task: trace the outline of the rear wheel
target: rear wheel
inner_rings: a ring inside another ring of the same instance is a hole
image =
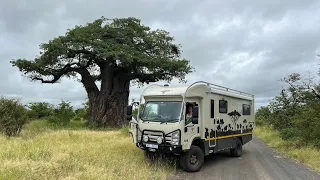
[[[185,153],[180,156],[180,165],[183,169],[184,171],[191,172],[195,172],[200,170],[202,165],[204,161],[204,154],[203,152],[198,146],[192,145],[189,151]]]
[[[240,157],[242,154],[242,143],[240,139],[238,138],[237,137],[236,143],[236,147],[232,149],[230,149],[231,155],[231,156],[236,157]]]

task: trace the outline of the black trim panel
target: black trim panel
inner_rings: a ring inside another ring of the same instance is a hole
[[[206,140],[202,139],[200,141],[203,146],[204,154],[205,156],[209,155],[209,149],[210,151],[209,146],[209,141],[204,141]]]
[[[216,150],[219,151],[226,149],[229,149],[235,147],[235,141],[236,143],[235,139],[237,138],[230,137],[232,138],[219,139],[215,142],[217,142],[216,146]]]
[[[250,141],[252,140],[252,134],[247,135],[243,136],[242,137],[242,141],[243,145],[244,145]]]

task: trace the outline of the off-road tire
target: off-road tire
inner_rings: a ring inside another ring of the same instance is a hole
[[[242,154],[242,143],[240,139],[238,137],[236,140],[236,147],[231,149],[230,150],[231,156],[236,157],[240,157]]]
[[[204,161],[204,154],[202,150],[198,146],[192,145],[189,151],[186,152],[180,155],[180,165],[184,171],[189,172],[196,172],[200,170]],[[194,159],[194,158],[196,157],[196,163]]]

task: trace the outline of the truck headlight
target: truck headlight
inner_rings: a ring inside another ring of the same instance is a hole
[[[143,137],[143,141],[146,142],[148,142],[149,139],[147,135],[144,135]]]
[[[180,131],[178,130],[176,131],[175,131],[172,133],[171,142],[172,145],[179,145],[180,141]]]
[[[160,144],[161,144],[163,140],[162,137],[158,137],[157,139],[157,143]]]

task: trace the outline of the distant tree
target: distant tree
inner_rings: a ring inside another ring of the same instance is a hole
[[[75,111],[74,113],[73,107],[72,107],[70,102],[67,102],[62,100],[59,104],[55,107],[53,115],[48,118],[49,122],[56,124],[63,125],[67,125],[70,121],[75,115]]]
[[[87,120],[88,118],[88,102],[84,102],[86,103],[83,103],[83,107],[81,108],[76,109],[75,112],[76,116],[75,114],[75,117],[72,119],[76,121]]]
[[[256,124],[259,125],[268,125],[270,124],[270,120],[271,112],[269,108],[267,107],[269,106],[261,106],[257,111],[255,115],[256,117]]]
[[[19,59],[11,61],[12,65],[18,67],[20,71],[32,80],[37,80],[43,83],[56,83],[62,77],[72,77],[76,78],[80,75],[80,80],[84,87],[87,93],[89,101],[89,122],[100,127],[119,127],[124,123],[126,108],[128,102],[130,82],[141,86],[146,83],[163,80],[170,81],[175,77],[181,81],[185,81],[185,75],[193,71],[188,60],[180,58],[181,50],[179,45],[174,44],[174,38],[167,32],[163,30],[150,30],[150,28],[141,24],[139,19],[133,18],[107,19],[103,17],[83,26],[77,26],[73,29],[69,30],[64,36],[60,36],[46,43],[40,45],[41,50],[40,55],[33,60]],[[96,80],[101,82],[100,88],[97,87]]]
[[[320,89],[319,84],[315,83],[313,78],[309,76],[308,78],[304,79],[302,79],[301,75],[298,73],[293,73],[287,77],[282,79],[282,80],[290,85],[289,90],[292,95],[292,97],[296,103],[301,102],[304,100],[306,101],[320,100]]]
[[[30,113],[34,119],[35,118],[40,119],[40,118],[47,117],[52,115],[54,111],[54,105],[51,104],[47,102],[32,102],[27,105],[27,106],[30,110]]]

